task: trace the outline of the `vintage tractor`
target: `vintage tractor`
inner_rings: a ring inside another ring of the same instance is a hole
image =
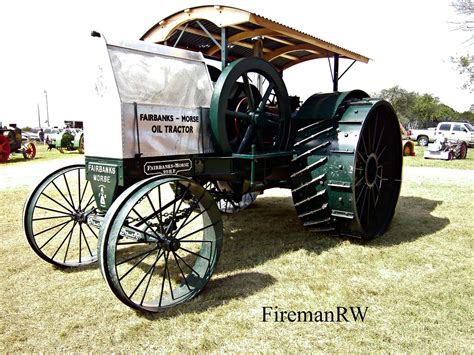
[[[181,304],[201,292],[216,268],[224,238],[221,212],[235,212],[251,204],[257,194],[274,187],[291,189],[295,207],[302,224],[312,231],[367,239],[384,234],[392,219],[401,187],[402,149],[399,122],[391,105],[386,101],[370,97],[361,90],[338,92],[339,60],[368,62],[368,58],[247,11],[223,6],[202,6],[173,14],[151,28],[136,42],[114,41],[96,32],[91,33],[99,58],[95,88],[97,102],[91,106],[90,119],[85,125],[88,136],[84,165],[74,165],[52,172],[33,190],[25,204],[23,219],[26,236],[33,250],[44,260],[58,266],[79,267],[99,260],[103,276],[113,293],[125,304],[141,311],[156,312]],[[289,95],[282,77],[283,72],[294,65],[316,58],[332,61],[333,92],[313,95],[301,105],[298,97]]]
[[[60,153],[64,153],[66,151],[75,151],[77,150],[79,154],[84,154],[84,134],[82,130],[75,130],[65,129],[59,133],[53,142],[49,142],[48,144],[51,149],[56,148]]]
[[[12,124],[9,128],[0,128],[0,164],[9,160],[11,154],[16,153],[21,153],[25,159],[34,159],[36,155],[36,145],[32,142],[28,142],[25,144],[22,143],[22,138],[21,129]]]
[[[465,159],[467,155],[468,148],[466,142],[459,140],[451,140],[443,136],[436,138],[435,142],[428,144],[428,148],[424,151],[424,158],[427,159],[449,160],[460,159]]]

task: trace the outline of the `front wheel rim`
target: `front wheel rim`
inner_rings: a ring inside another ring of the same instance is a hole
[[[221,218],[213,199],[202,187],[184,177],[163,180],[155,180],[138,189],[124,192],[124,197],[111,207],[107,215],[104,229],[101,235],[100,258],[102,272],[110,288],[121,301],[129,306],[143,311],[157,312],[173,307],[190,299],[202,291],[216,267],[222,245],[223,232]]]
[[[62,168],[46,177],[31,194],[25,203],[23,219],[25,233],[28,241],[33,250],[44,260],[54,265],[66,267],[76,267],[85,265],[95,262],[97,258],[98,232],[88,224],[88,218],[95,214],[95,201],[90,184],[86,181],[84,165],[75,165]]]

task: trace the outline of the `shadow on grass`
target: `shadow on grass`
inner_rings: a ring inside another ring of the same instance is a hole
[[[215,276],[209,281],[201,295],[179,306],[160,313],[146,313],[135,311],[138,316],[151,320],[176,317],[177,315],[185,313],[202,313],[226,304],[231,301],[247,297],[252,295],[276,283],[276,279],[269,274],[256,272],[242,272],[240,273],[219,278]]]
[[[171,310],[157,314],[138,314],[149,319],[173,317],[183,313],[200,313],[212,308],[218,307],[234,299],[246,298],[275,283],[276,279],[269,274],[246,271],[287,253],[303,249],[317,255],[338,245],[348,239],[322,234],[312,233],[304,228],[297,216],[291,197],[270,197],[262,196],[248,209],[232,215],[224,215],[225,239],[217,270],[200,297]],[[407,197],[401,196],[399,201],[396,213],[390,229],[385,235],[363,244],[367,247],[386,247],[411,242],[445,228],[449,224],[449,219],[436,217],[431,214],[442,202],[418,197]],[[64,272],[69,273],[96,268],[97,264],[95,263],[79,269],[60,269]],[[244,270],[235,275],[218,277],[225,273],[233,272],[237,270]]]
[[[277,258],[281,255],[302,249],[318,254],[339,244],[344,239],[322,234],[316,234],[305,229],[297,216],[291,197],[270,197],[260,196],[250,208],[236,214],[224,216],[225,238],[223,250],[216,273],[232,271],[238,269],[248,269],[264,263],[268,260]]]
[[[421,237],[432,234],[446,227],[451,221],[447,218],[435,217],[431,213],[444,202],[419,197],[407,196],[401,196],[399,199],[396,212],[390,227],[384,235],[369,242],[365,245],[372,247],[380,247],[396,245],[413,241]]]

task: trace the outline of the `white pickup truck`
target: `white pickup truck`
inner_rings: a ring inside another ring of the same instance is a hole
[[[420,130],[415,129],[411,131],[410,139],[417,141],[419,145],[424,146],[428,145],[429,142],[433,142],[439,138],[446,138],[449,140],[460,140],[466,143],[466,145],[473,147],[474,145],[474,128],[471,124],[464,122],[440,122],[436,128],[431,128]]]
[[[436,138],[436,129],[434,126],[433,128],[423,129],[414,129],[410,130],[411,134],[410,134],[409,138],[414,141],[417,141],[420,146],[427,146],[429,142],[433,142]]]

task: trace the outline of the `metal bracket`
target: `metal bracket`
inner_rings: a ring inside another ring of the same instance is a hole
[[[176,41],[173,46],[174,47],[176,47],[183,35],[187,28],[189,23],[186,23],[185,27],[182,30]]]
[[[214,37],[205,27],[199,20],[196,20],[196,22],[207,35],[216,45],[220,49],[222,49],[220,44]]]

